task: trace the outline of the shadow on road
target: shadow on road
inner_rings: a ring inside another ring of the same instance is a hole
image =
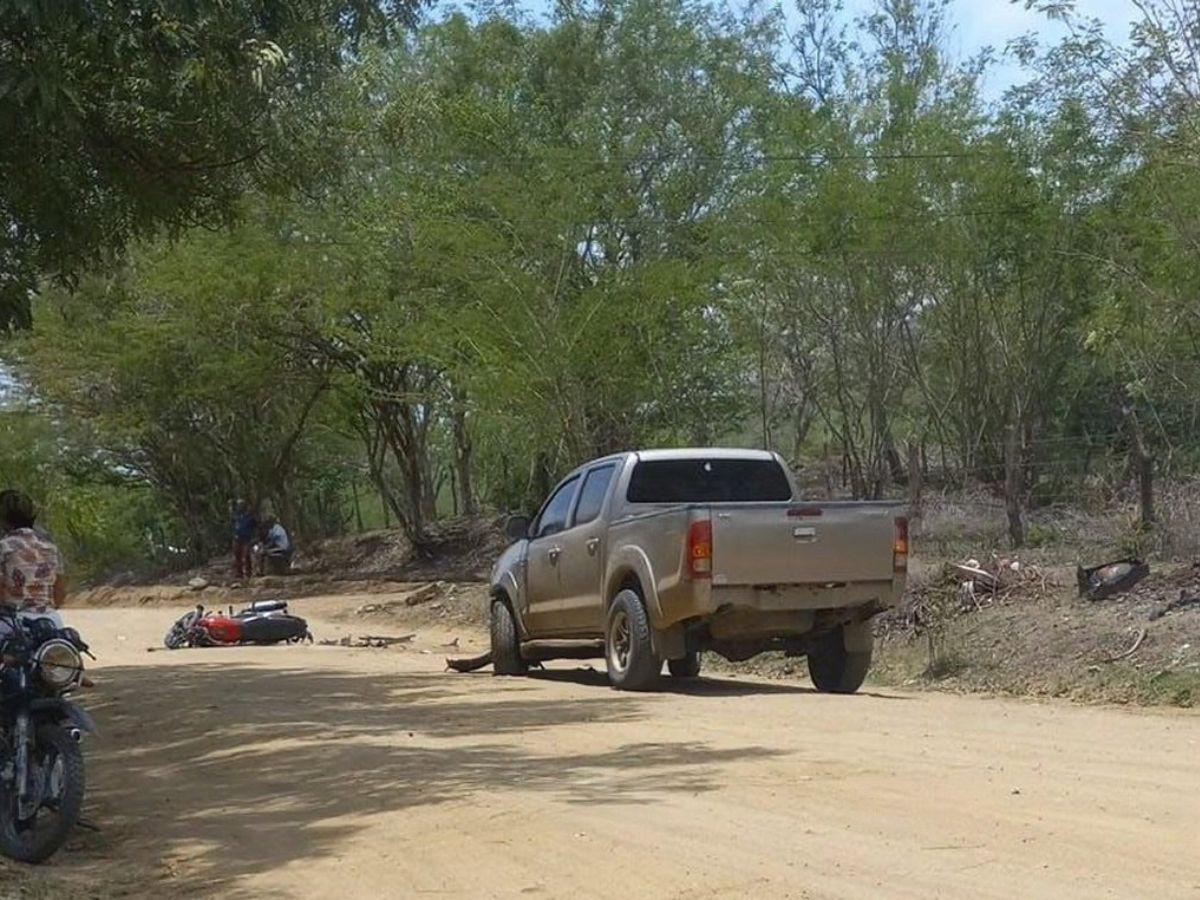
[[[693,679],[677,679],[663,676],[645,695],[672,694],[702,697],[741,696],[787,694],[816,694],[815,689],[803,685],[756,681],[740,681],[728,678],[705,676]],[[565,682],[583,685],[609,688],[609,682],[606,672],[590,667],[571,669],[548,669],[531,673],[528,677],[534,680]]]
[[[150,865],[163,892],[236,896],[237,878],[330,854],[368,824],[367,817],[410,809],[514,791],[541,792],[569,804],[641,804],[670,792],[698,793],[720,787],[717,769],[728,760],[775,755],[761,746],[716,749],[694,741],[617,744],[598,732],[594,752],[563,753],[561,741],[529,741],[528,735],[565,727],[630,722],[647,716],[647,700],[636,695],[603,692],[594,697],[552,696],[537,680],[589,682],[585,671],[545,673],[534,679],[490,680],[425,674],[383,674],[338,670],[275,669],[223,661],[103,669],[103,687],[89,704],[105,735],[90,747],[94,770],[88,815],[103,831],[82,841],[78,864],[118,869],[138,859],[142,888]],[[775,688],[716,680],[675,687],[716,693]]]
[[[782,695],[818,695],[816,689],[807,685],[784,682],[747,681],[705,675],[694,679],[677,679],[664,676],[646,694],[633,696],[652,696],[656,694],[669,694],[699,697],[728,697]],[[575,669],[548,669],[531,672],[527,677],[536,680],[572,683],[580,685],[609,688],[610,684],[606,672],[589,666]],[[888,700],[911,700],[908,696],[860,690],[852,695],[845,695],[844,699],[851,702],[854,697],[865,697]]]

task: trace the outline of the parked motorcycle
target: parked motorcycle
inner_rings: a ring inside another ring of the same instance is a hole
[[[88,714],[68,697],[85,684],[82,655],[91,655],[80,634],[72,628],[59,628],[52,619],[21,617],[12,606],[0,605],[0,620],[8,632],[0,641],[0,853],[20,862],[42,863],[59,849],[80,817],[85,791],[85,770],[81,744],[84,733],[96,734],[96,727]]]
[[[234,614],[231,606],[228,615],[217,611],[206,611],[202,605],[181,617],[166,634],[163,644],[168,648],[228,646],[247,644],[266,645],[280,643],[312,642],[313,638],[304,619],[288,613],[288,603],[284,600],[253,602],[250,607]]]

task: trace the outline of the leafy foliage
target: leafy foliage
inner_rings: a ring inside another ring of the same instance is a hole
[[[28,178],[0,155],[9,244],[0,250],[11,285],[46,271],[82,272],[99,250],[134,242],[123,262],[44,294],[33,333],[16,344],[19,366],[49,415],[85,424],[109,473],[145,486],[202,552],[223,541],[228,500],[241,495],[282,510],[308,534],[394,519],[420,546],[432,519],[449,512],[534,505],[569,466],[612,450],[656,444],[760,444],[789,454],[813,488],[879,497],[933,464],[946,480],[992,482],[1007,496],[1013,540],[1023,540],[1022,505],[1053,502],[1102,476],[1115,493],[1128,486],[1128,453],[1153,453],[1167,473],[1191,467],[1200,383],[1197,252],[1195,27],[1177,0],[1148,0],[1127,48],[1114,48],[1066,3],[1053,5],[1069,36],[1054,48],[1022,40],[1011,51],[1032,77],[989,104],[978,89],[994,55],[956,60],[945,0],[881,0],[853,23],[829,0],[799,0],[791,17],[681,0],[562,3],[542,22],[487,4],[473,17],[453,12],[385,46],[353,42],[389,8],[314,2],[267,12],[247,31],[243,4],[191,5],[205,29],[165,5],[141,7],[121,40],[135,42],[75,87],[70,73],[22,96],[29,147],[67,139],[83,150]],[[75,60],[83,39],[18,3],[9,14]],[[112,132],[142,149],[134,158],[101,144]]]
[[[0,6],[0,163],[0,323],[27,324],[27,295],[41,273],[71,277],[138,237],[227,221],[248,185],[302,184],[328,164],[316,95],[361,39],[388,33],[411,20],[419,0],[380,3],[369,0],[225,0],[70,3],[5,0]]]

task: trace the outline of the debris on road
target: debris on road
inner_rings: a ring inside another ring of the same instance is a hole
[[[1108,562],[1097,566],[1086,568],[1082,566],[1077,566],[1077,578],[1079,595],[1091,601],[1098,601],[1126,592],[1150,574],[1150,567],[1144,561],[1134,558]]]
[[[1182,590],[1178,598],[1169,602],[1164,606],[1150,613],[1149,618],[1152,621],[1160,619],[1171,612],[1193,606],[1200,606],[1200,595],[1189,596]]]
[[[364,646],[378,648],[383,648],[412,642],[416,636],[415,632],[407,635],[395,636],[385,636],[367,635],[359,638],[359,645]]]
[[[1147,635],[1147,629],[1143,628],[1139,631],[1130,647],[1122,653],[1106,658],[1104,662],[1109,663],[1116,662],[1131,657],[1139,649]]]
[[[1018,558],[993,554],[986,564],[973,557],[959,563],[946,563],[938,574],[924,582],[912,585],[906,601],[895,610],[879,617],[876,626],[876,636],[885,637],[896,634],[915,635],[928,634],[960,616],[982,612],[986,608],[1043,599],[1053,594],[1056,589],[1049,571],[1038,566],[1026,564]]]
[[[964,563],[947,565],[946,579],[955,579],[961,610],[965,612],[980,609],[985,600],[989,603],[1002,600],[1013,590],[1030,588],[1039,589],[1044,593],[1047,587],[1045,575],[1036,567],[1024,565],[1019,559],[994,556],[991,563],[986,569],[977,559],[969,559]]]
[[[446,661],[447,669],[463,673],[472,672],[483,668],[492,664],[492,653],[489,651],[481,655],[474,657],[453,659],[448,657]]]
[[[399,636],[365,635],[357,637],[346,636],[337,640],[326,640],[319,642],[324,646],[336,646],[362,648],[384,648],[409,643],[415,639],[416,633]]]
[[[414,606],[431,601],[439,597],[446,591],[446,587],[445,583],[439,581],[425,585],[417,590],[406,595],[403,599],[404,606]]]

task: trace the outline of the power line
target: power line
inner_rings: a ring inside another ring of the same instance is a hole
[[[604,156],[571,156],[568,149],[557,155],[553,148],[529,155],[497,153],[486,156],[462,156],[410,155],[403,157],[402,162],[426,162],[448,164],[475,164],[491,162],[524,163],[541,162],[551,163],[564,161],[600,167],[617,164],[658,164],[672,162],[695,163],[729,163],[746,166],[753,166],[775,163],[807,163],[818,164],[836,162],[865,161],[869,162],[892,161],[978,159],[999,159],[1010,155],[996,151],[917,151],[842,153],[815,151],[807,153],[771,153],[723,154],[676,152],[669,154],[615,154]]]
[[[536,215],[496,213],[428,214],[414,213],[409,221],[414,224],[429,222],[456,225],[471,223],[499,225],[514,224],[539,225],[557,225],[565,227],[648,226],[656,225],[686,227],[698,227],[711,223],[713,219],[704,217],[694,218],[646,215],[612,216],[598,214],[593,217],[574,215],[555,216],[547,214]],[[848,224],[864,221],[880,221],[901,224],[925,223],[962,218],[1017,217],[1033,212],[1036,207],[1025,205],[1005,208],[936,212],[886,213],[867,215],[851,214],[841,221]],[[723,222],[730,225],[788,225],[805,224],[805,216],[752,216],[742,217],[734,215]]]

